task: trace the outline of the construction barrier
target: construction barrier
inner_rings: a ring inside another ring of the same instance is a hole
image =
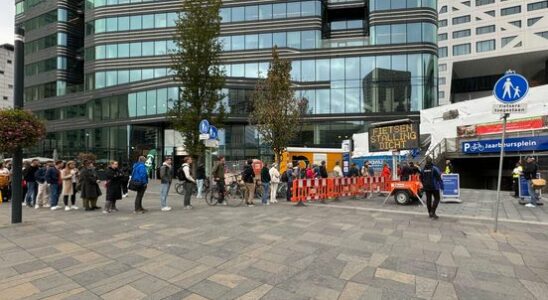
[[[378,177],[362,177],[340,178],[327,178],[301,179],[293,180],[292,187],[292,202],[307,201],[316,201],[330,199],[336,199],[342,197],[352,197],[374,193],[389,192],[390,182],[384,177],[376,176]]]

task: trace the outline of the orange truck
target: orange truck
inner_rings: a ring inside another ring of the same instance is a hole
[[[342,167],[343,152],[341,148],[316,148],[294,147],[288,147],[286,151],[282,154],[282,162],[279,170],[283,173],[287,168],[287,163],[298,161],[301,168],[310,163],[315,164],[319,166],[323,160],[326,164],[328,173],[331,174],[336,162],[339,162],[341,167]]]

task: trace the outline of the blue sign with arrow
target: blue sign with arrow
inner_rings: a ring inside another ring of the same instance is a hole
[[[210,139],[213,139],[214,140],[218,138],[218,129],[214,126],[210,126],[209,131]]]
[[[210,123],[206,120],[205,119],[201,121],[199,125],[199,132],[202,134],[208,134],[210,130]]]
[[[516,103],[523,99],[527,94],[529,90],[529,84],[526,78],[519,74],[512,73],[508,73],[500,78],[497,82],[494,87],[493,94],[497,100],[505,104],[511,104]]]

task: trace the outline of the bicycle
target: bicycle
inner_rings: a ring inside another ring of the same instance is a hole
[[[207,179],[204,179],[202,194],[207,198],[207,196],[210,191],[210,183],[209,178],[205,178]],[[175,184],[175,189],[178,194],[184,196],[185,194],[184,185],[184,181],[180,181]],[[192,195],[197,195],[197,185],[194,185]]]
[[[229,206],[234,207],[240,206],[244,202],[245,189],[244,185],[239,183],[238,177],[235,174],[229,177],[234,179],[230,184],[226,185],[225,184],[224,200]],[[206,203],[211,206],[215,206],[215,205],[219,204],[220,196],[220,192],[218,189],[218,184],[211,188],[211,192],[206,197]]]

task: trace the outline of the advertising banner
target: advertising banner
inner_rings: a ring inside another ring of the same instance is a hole
[[[444,198],[459,198],[460,196],[460,179],[459,174],[442,174],[442,178],[444,186],[444,188],[442,194]]]
[[[524,137],[510,138],[506,139],[504,149],[507,152],[536,151],[548,151],[548,136],[536,136],[534,137]],[[501,149],[501,139],[491,139],[489,140],[482,140],[462,142],[462,146],[461,149],[463,153],[468,154],[491,153],[499,153]]]
[[[457,126],[457,137],[472,137],[484,135],[494,134],[498,134],[502,132],[502,122],[496,122],[492,123],[480,124]],[[507,125],[507,132],[515,132],[539,129],[545,128],[548,124],[548,116],[540,116],[538,117],[512,120],[508,120]]]
[[[390,125],[371,128],[369,130],[369,152],[378,152],[396,150],[408,150],[415,149],[420,147],[419,142],[419,125],[416,123],[409,123],[407,124]]]

